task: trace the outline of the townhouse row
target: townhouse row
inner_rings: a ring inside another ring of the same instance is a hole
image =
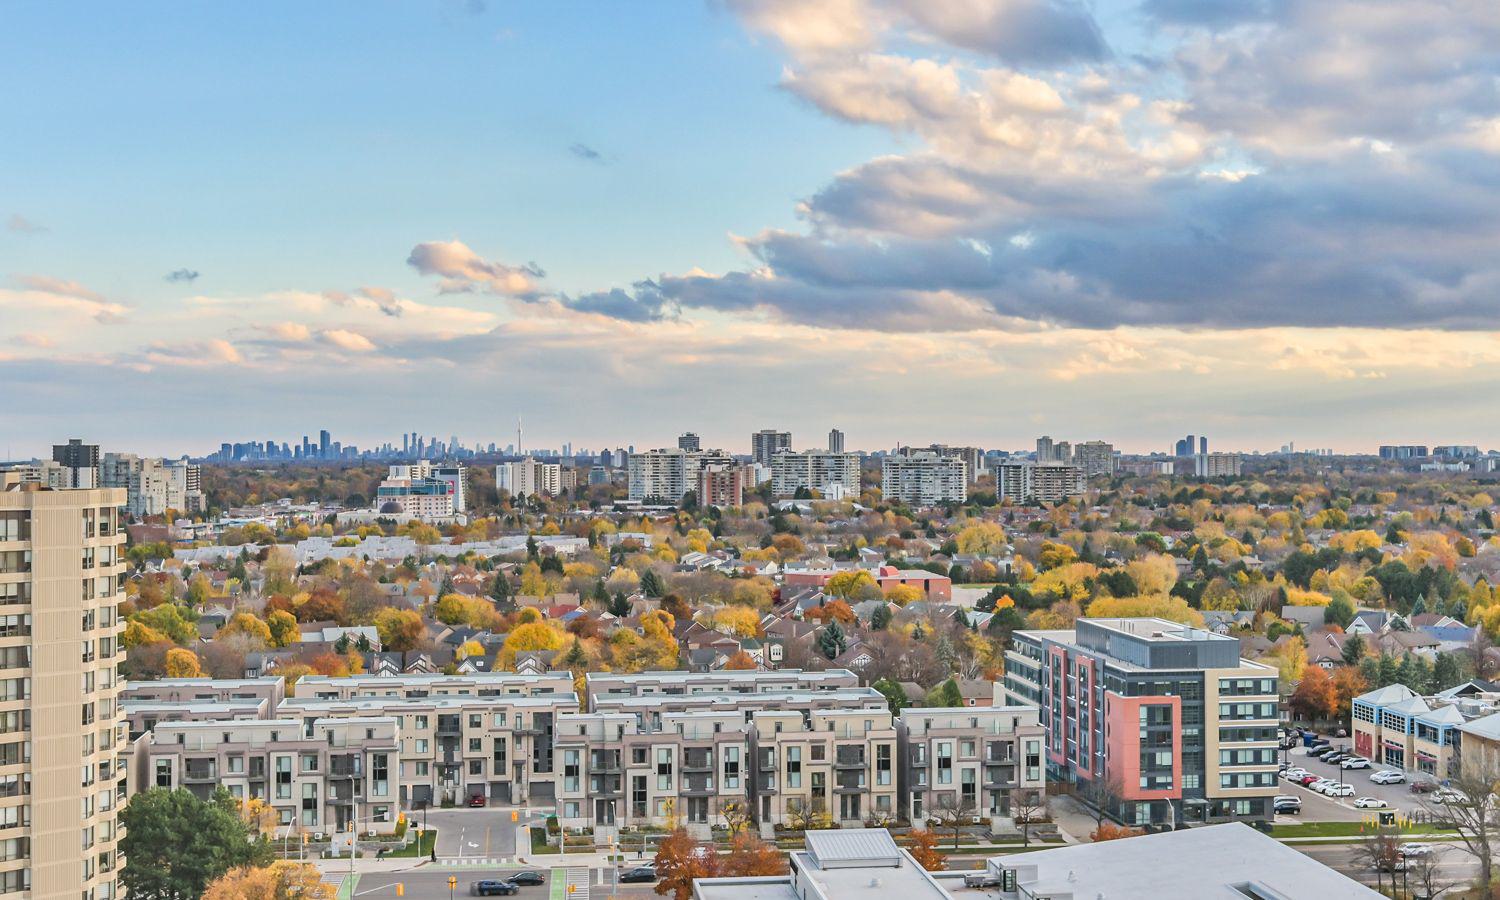
[[[238,797],[266,802],[280,827],[312,832],[392,830],[399,811],[449,803],[528,804],[555,808],[564,826],[602,829],[683,823],[704,828],[742,817],[765,827],[827,821],[843,826],[910,820],[949,813],[976,818],[1009,815],[1013,791],[1044,787],[1043,733],[1034,707],[913,708],[893,717],[883,696],[841,669],[834,672],[723,673],[686,679],[675,673],[590,677],[582,707],[567,674],[303,678],[290,698],[277,678],[227,682],[181,679],[129,684],[123,702],[134,742],[132,788],[183,787],[207,798],[220,785]]]

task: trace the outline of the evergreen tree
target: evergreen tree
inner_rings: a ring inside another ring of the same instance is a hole
[[[892,615],[887,605],[882,604],[873,611],[870,620],[870,627],[874,630],[878,631],[885,630],[892,619]]]
[[[1346,665],[1357,666],[1365,654],[1366,646],[1362,635],[1356,634],[1349,637],[1346,641],[1343,648],[1342,657]]]
[[[1411,615],[1415,616],[1425,614],[1427,609],[1425,598],[1422,594],[1418,594],[1416,600],[1411,609]]]
[[[513,607],[512,594],[508,578],[504,572],[496,572],[491,588],[490,595],[499,610],[508,611]]]
[[[1457,654],[1444,652],[1437,655],[1433,676],[1435,690],[1445,690],[1455,686],[1465,680],[1466,676],[1464,663]]]
[[[935,707],[962,707],[964,704],[961,692],[955,680],[950,678],[930,691],[927,698],[928,704]]]
[[[1466,617],[1467,611],[1464,601],[1461,599],[1454,599],[1447,612],[1447,615],[1460,622],[1464,622]]]
[[[909,699],[904,689],[897,683],[888,678],[881,678],[872,684],[873,688],[885,696],[892,715],[899,715],[901,711],[910,705]]]
[[[526,547],[528,561],[538,561],[539,557],[539,548],[534,536],[528,536]]]
[[[590,599],[594,602],[602,606],[608,604],[610,598],[605,585],[604,580],[601,578],[596,580],[591,593]]]
[[[627,618],[632,612],[632,605],[623,591],[617,591],[611,601],[609,608],[609,612],[617,618]]]
[[[1380,657],[1374,687],[1384,687],[1399,682],[1399,669],[1398,662],[1395,656],[1384,652]]]
[[[588,659],[579,639],[575,639],[562,661],[563,667],[573,672],[582,671],[588,667]]]
[[[640,581],[641,590],[647,597],[656,598],[662,597],[665,592],[665,588],[656,572],[648,568],[641,576]]]
[[[830,622],[818,636],[818,645],[820,650],[827,659],[832,660],[844,652],[846,648],[846,640],[844,631],[836,620]]]
[[[456,588],[450,574],[445,574],[440,584],[438,595],[439,598],[456,593]]]

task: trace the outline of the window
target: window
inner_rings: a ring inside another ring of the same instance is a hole
[[[793,746],[786,749],[786,767],[787,787],[792,788],[799,788],[801,784],[801,746]]]
[[[936,761],[937,773],[936,784],[951,784],[953,780],[953,743],[946,741],[940,741],[937,745],[937,756]]]
[[[0,541],[25,541],[30,540],[30,527],[29,514],[25,512],[13,511],[0,512]]]
[[[726,747],[723,754],[724,760],[724,785],[726,789],[738,789],[740,785],[740,747]]]

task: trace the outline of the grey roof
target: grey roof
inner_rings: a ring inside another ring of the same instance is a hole
[[[1491,740],[1500,740],[1500,713],[1496,713],[1468,722],[1459,726],[1459,730],[1464,733]]]
[[[1416,696],[1415,692],[1400,684],[1394,684],[1370,691],[1355,698],[1356,699],[1374,706],[1387,706],[1408,700]]]
[[[837,829],[808,831],[805,836],[807,851],[819,867],[824,869],[881,866],[900,866],[903,855],[887,829],[864,828],[859,829]]]

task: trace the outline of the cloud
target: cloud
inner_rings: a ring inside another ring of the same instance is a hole
[[[381,287],[364,286],[356,289],[352,294],[348,292],[333,290],[323,292],[323,297],[340,307],[359,308],[371,308],[376,309],[388,316],[398,318],[403,314],[403,306],[393,290]]]
[[[287,321],[264,326],[260,329],[276,340],[292,343],[305,343],[311,340],[312,333],[309,327],[301,323]]]
[[[23,333],[16,336],[17,341],[25,346],[42,349],[50,348],[55,346],[55,341],[47,335],[35,333]]]
[[[485,260],[462,242],[455,240],[444,242],[426,242],[415,245],[406,262],[423,275],[437,275],[443,279],[440,290],[445,293],[480,291],[511,297],[528,298],[538,295],[537,279],[546,275],[534,262],[523,266],[513,266]]]
[[[576,157],[589,162],[603,162],[603,157],[598,151],[582,143],[574,143],[569,148],[569,152]]]
[[[22,288],[18,291],[0,289],[0,304],[20,309],[70,312],[84,315],[102,323],[119,322],[130,309],[126,305],[108,300],[102,295],[74,281],[39,275],[25,275],[14,279]]]
[[[319,337],[324,341],[342,350],[363,353],[370,352],[376,349],[375,345],[370,339],[359,333],[344,329],[327,329],[319,332]]]
[[[7,230],[15,233],[28,234],[39,234],[49,231],[46,227],[38,223],[31,221],[19,214],[12,214],[8,219],[6,224]]]
[[[201,276],[198,271],[183,268],[172,271],[166,275],[164,280],[170,283],[192,283]]]

